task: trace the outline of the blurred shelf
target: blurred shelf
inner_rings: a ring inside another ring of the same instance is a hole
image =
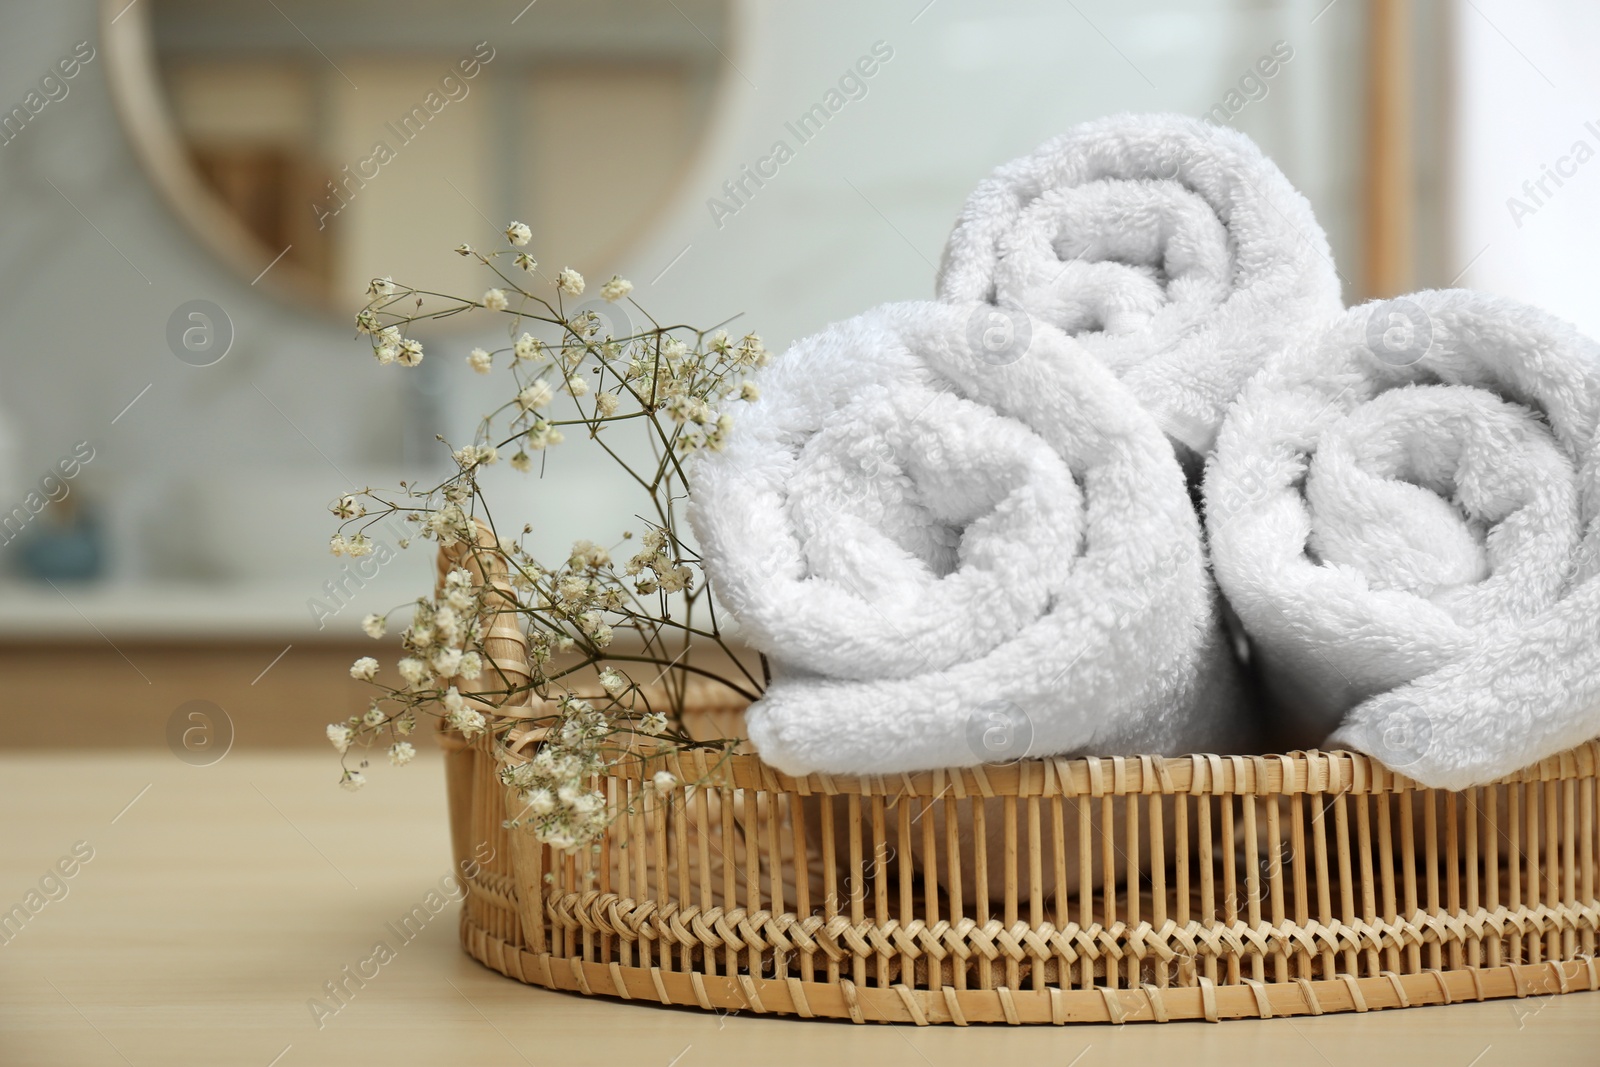
[[[397,602],[364,589],[342,607],[328,596],[308,596],[305,584],[290,581],[225,584],[174,583],[40,584],[8,580],[0,583],[0,640],[60,640],[137,638],[143,640],[230,640],[278,637],[299,640],[350,640],[362,637],[358,622],[367,611],[389,609]],[[318,601],[336,613],[329,615],[317,608]]]

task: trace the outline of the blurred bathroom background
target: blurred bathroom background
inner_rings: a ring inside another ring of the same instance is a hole
[[[1523,298],[1600,333],[1600,310],[1587,292],[1600,182],[1598,75],[1588,55],[1600,10],[1571,0],[1400,3],[1356,0],[1051,0],[780,4],[767,0],[89,0],[3,0],[0,12],[0,652],[2,744],[160,743],[174,710],[195,699],[226,709],[241,744],[317,743],[317,725],[361,705],[342,668],[364,645],[358,619],[425,592],[433,564],[425,546],[361,568],[328,554],[329,501],[345,490],[437,474],[444,452],[433,435],[462,438],[495,394],[462,360],[486,335],[469,319],[430,331],[427,360],[413,373],[377,366],[351,324],[372,276],[469,295],[490,281],[451,250],[460,242],[499,248],[507,221],[526,221],[541,264],[633,280],[636,300],[658,318],[758,331],[773,349],[876,302],[929,296],[943,240],[967,192],[985,173],[1077,122],[1115,111],[1171,110],[1234,126],[1255,138],[1310,200],[1329,236],[1349,302],[1431,286],[1468,285]],[[628,526],[635,506],[603,456],[575,444],[552,451],[542,476],[505,484],[542,550],[558,555],[578,536],[608,542]]]

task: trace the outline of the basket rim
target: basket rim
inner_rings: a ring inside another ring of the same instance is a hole
[[[1221,755],[1217,754],[1041,757],[1004,764],[864,776],[818,773],[791,776],[765,763],[758,754],[671,749],[652,739],[640,738],[637,759],[624,760],[602,769],[601,777],[640,782],[662,769],[674,773],[684,789],[694,786],[747,789],[804,796],[880,796],[898,798],[1110,797],[1136,795],[1191,795],[1398,794],[1432,789],[1368,756],[1358,752],[1313,750],[1263,755]],[[1593,779],[1600,776],[1600,739],[1594,739],[1476,788],[1522,783]],[[537,741],[537,731],[514,731],[510,744],[495,741],[493,749],[498,762],[523,762]],[[474,744],[450,728],[440,730],[440,743],[451,748]],[[502,722],[517,719],[501,708]]]

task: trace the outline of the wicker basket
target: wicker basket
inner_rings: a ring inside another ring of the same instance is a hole
[[[1260,757],[1043,758],[1004,766],[865,778],[784,776],[751,754],[662,756],[663,765],[701,786],[657,797],[637,764],[617,768],[599,784],[613,801],[632,808],[603,835],[598,853],[557,854],[524,832],[505,830],[507,791],[496,774],[502,761],[529,758],[538,738],[516,733],[499,741],[444,733],[454,851],[469,875],[460,933],[468,953],[500,974],[547,988],[718,1011],[922,1024],[1120,1022],[1309,1015],[1600,989],[1595,947],[1600,742],[1586,744],[1494,784],[1455,794],[1424,788],[1361,754],[1312,752]],[[527,679],[526,641],[510,614],[490,627],[488,653],[507,677]],[[469,566],[488,589],[504,588],[504,571],[487,536],[476,551],[458,546],[441,554],[440,567]],[[738,708],[704,708],[728,725]],[[471,865],[486,841],[494,858]]]

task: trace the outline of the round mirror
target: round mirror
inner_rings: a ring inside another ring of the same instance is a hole
[[[102,21],[115,97],[139,153],[167,199],[198,236],[247,280],[343,316],[359,306],[371,278],[389,274],[421,290],[464,292],[481,281],[469,260],[445,254],[466,239],[490,243],[512,218],[528,224],[538,258],[598,275],[607,271],[668,201],[704,136],[728,62],[731,0],[537,0],[521,9],[502,0],[143,0],[106,0]]]

